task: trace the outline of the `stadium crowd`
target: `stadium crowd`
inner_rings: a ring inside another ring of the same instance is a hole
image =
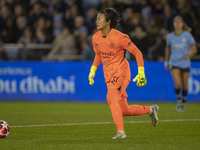
[[[81,55],[83,56],[82,60],[93,60],[94,54],[92,47],[91,40],[92,35],[96,32],[96,17],[99,11],[108,7],[113,7],[119,11],[121,17],[121,21],[118,30],[122,31],[130,36],[133,42],[142,51],[145,60],[151,60],[164,61],[164,55],[166,35],[173,30],[173,20],[176,15],[179,15],[183,17],[186,24],[192,28],[192,34],[196,40],[198,49],[200,49],[200,0],[0,0],[0,60],[10,60],[5,49],[4,44],[9,43],[18,43],[27,44],[31,43],[44,44],[50,43],[54,47],[60,47],[54,54],[65,55]],[[20,50],[20,52],[17,56],[16,60],[40,60],[48,55],[49,51],[47,51],[35,54],[35,51],[30,50],[27,57],[22,57],[24,52]],[[128,53],[126,55],[128,60],[134,60],[133,56]]]

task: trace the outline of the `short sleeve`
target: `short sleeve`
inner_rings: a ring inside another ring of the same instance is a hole
[[[189,45],[193,45],[197,43],[196,42],[191,34],[191,33],[188,32],[188,39]]]

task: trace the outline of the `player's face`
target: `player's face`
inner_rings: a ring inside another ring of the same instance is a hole
[[[184,25],[182,20],[178,18],[174,20],[174,29],[177,30],[182,30],[183,29],[183,25]]]
[[[104,13],[99,13],[97,17],[96,25],[98,30],[101,30],[106,28],[109,24],[106,20]]]

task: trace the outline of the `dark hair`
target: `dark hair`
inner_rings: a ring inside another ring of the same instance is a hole
[[[111,28],[115,28],[119,25],[120,19],[119,13],[113,8],[106,8],[105,10],[101,10],[100,13],[104,13],[107,23],[110,19],[111,23],[110,26]]]

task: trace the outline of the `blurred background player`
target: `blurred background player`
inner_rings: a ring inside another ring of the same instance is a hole
[[[96,25],[98,31],[92,36],[93,48],[95,53],[95,57],[89,75],[89,84],[92,85],[94,84],[95,73],[101,62],[102,62],[103,66],[105,81],[108,89],[107,96],[107,101],[111,110],[113,119],[115,123],[117,130],[118,131],[116,135],[113,139],[122,139],[127,137],[124,131],[123,116],[131,116],[149,114],[152,120],[152,125],[156,126],[158,119],[157,115],[158,107],[157,105],[148,106],[144,106],[134,105],[128,106],[126,89],[130,81],[131,77],[130,69],[129,64],[125,56],[125,51],[127,50],[135,56],[137,61],[138,69],[138,74],[133,80],[134,82],[137,81],[137,86],[143,86],[146,84],[146,80],[144,70],[144,66],[143,57],[141,52],[131,41],[128,35],[122,33],[115,29],[119,23],[120,18],[118,13],[115,9],[111,8],[106,9],[101,11],[100,12],[97,17]]]
[[[190,32],[191,32],[191,28],[188,27],[183,20],[183,18],[179,16],[176,16],[173,23],[174,27],[174,32],[171,32],[167,37],[165,52],[165,66],[166,70],[171,70],[171,73],[174,81],[175,87],[175,91],[177,99],[177,111],[185,111],[185,106],[187,94],[188,89],[187,84],[189,76],[190,68],[190,58],[197,53],[196,43]],[[181,86],[182,84],[182,88],[181,90]]]

